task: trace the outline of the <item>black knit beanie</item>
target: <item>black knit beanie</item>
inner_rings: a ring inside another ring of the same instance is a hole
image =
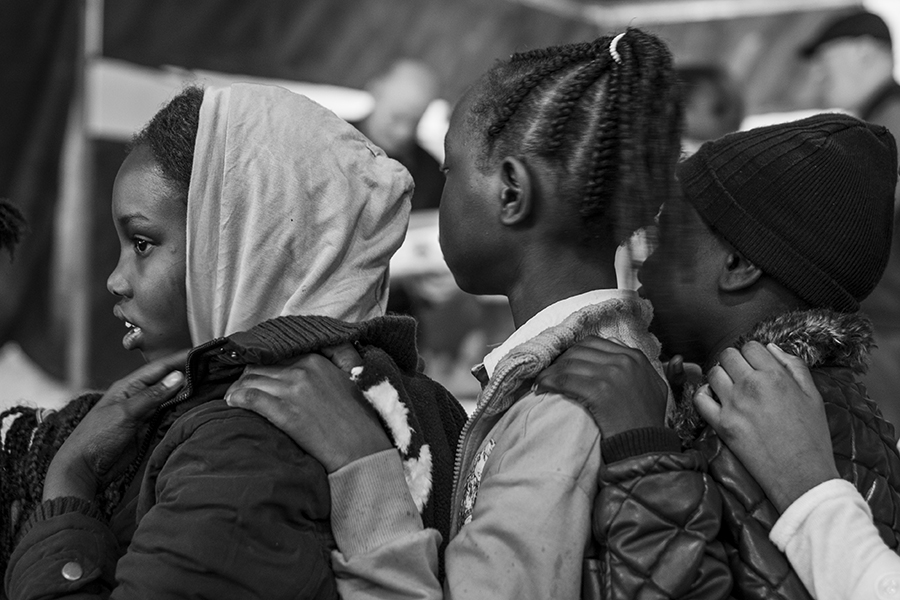
[[[892,236],[894,192],[897,181],[898,161],[895,139],[887,129],[843,114],[821,114],[797,121],[735,133],[703,145],[698,152],[680,164],[677,173],[685,198],[710,225],[749,260],[815,308],[828,308],[843,312],[858,311],[860,302],[871,292],[883,274],[889,255]]]

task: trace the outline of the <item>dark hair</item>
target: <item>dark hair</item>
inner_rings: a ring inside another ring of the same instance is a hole
[[[0,517],[0,569],[5,570],[22,526],[42,500],[44,481],[48,466],[58,450],[77,425],[100,398],[100,393],[89,393],[74,399],[58,411],[50,411],[24,406],[16,406],[0,413],[0,424],[8,424],[8,429],[0,445],[0,508],[4,512]],[[118,482],[99,493],[96,501],[99,509],[109,516],[123,494],[122,481]]]
[[[131,140],[130,151],[139,146],[148,147],[157,163],[163,176],[174,184],[186,200],[189,188],[196,138],[199,126],[200,109],[203,98],[203,88],[191,86],[186,88],[155,114],[146,126]]]
[[[19,209],[13,204],[6,200],[0,199],[0,250],[4,249],[9,251],[12,254],[16,245],[19,243],[26,227],[26,223],[24,217]]]
[[[480,80],[469,118],[475,132],[481,135],[482,155],[478,164],[482,169],[503,156],[522,154],[540,159],[557,173],[557,186],[564,200],[577,203],[588,240],[611,236],[619,244],[641,227],[651,223],[661,204],[674,190],[674,166],[680,154],[681,100],[667,45],[654,36],[630,27],[611,47],[614,36],[601,37],[592,42],[565,45],[515,54],[508,60],[497,64]]]

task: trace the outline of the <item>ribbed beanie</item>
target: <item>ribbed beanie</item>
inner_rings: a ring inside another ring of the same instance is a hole
[[[703,145],[699,151],[679,165],[677,173],[685,198],[711,226],[748,259],[811,306],[852,313],[880,280],[889,257],[893,222],[893,206],[898,167],[896,142],[888,129],[841,114],[821,114],[800,120],[734,133]]]

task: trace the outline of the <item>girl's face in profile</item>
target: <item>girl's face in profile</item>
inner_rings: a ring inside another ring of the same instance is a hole
[[[147,146],[138,146],[125,159],[115,180],[112,203],[112,214],[120,245],[119,263],[108,278],[107,288],[120,299],[114,309],[115,316],[125,322],[126,330],[122,343],[126,350],[139,349],[147,362],[191,346],[187,315],[186,288],[186,204],[176,187],[163,177]]]

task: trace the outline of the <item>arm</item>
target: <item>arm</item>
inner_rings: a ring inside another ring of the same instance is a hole
[[[664,427],[667,388],[644,354],[609,340],[590,337],[572,347],[538,377],[539,389],[557,390],[577,399],[589,409],[604,436],[601,448],[604,463],[600,473],[600,491],[594,506],[594,536],[603,549],[595,577],[599,597],[624,598],[649,593],[674,598],[727,598],[731,587],[731,576],[722,545],[715,540],[721,521],[721,497],[706,472],[706,464],[699,452],[682,452],[677,434]],[[673,366],[676,375],[685,372],[682,361]]]
[[[888,548],[872,523],[871,513],[864,499],[850,482],[838,479],[827,481],[807,491],[786,509],[770,533],[770,539],[784,552],[810,592],[819,600],[859,600],[875,598],[891,598],[900,585],[900,557]]]
[[[818,599],[890,597],[888,590],[900,584],[900,559],[885,545],[873,524],[871,510],[852,484],[838,478],[824,404],[808,370],[802,362],[771,344],[767,347],[751,342],[739,350],[729,349],[720,354],[720,366],[710,371],[710,386],[719,398],[720,404],[702,387],[695,398],[696,406],[755,478],[782,514],[770,532],[770,538],[786,555],[807,589]]]

